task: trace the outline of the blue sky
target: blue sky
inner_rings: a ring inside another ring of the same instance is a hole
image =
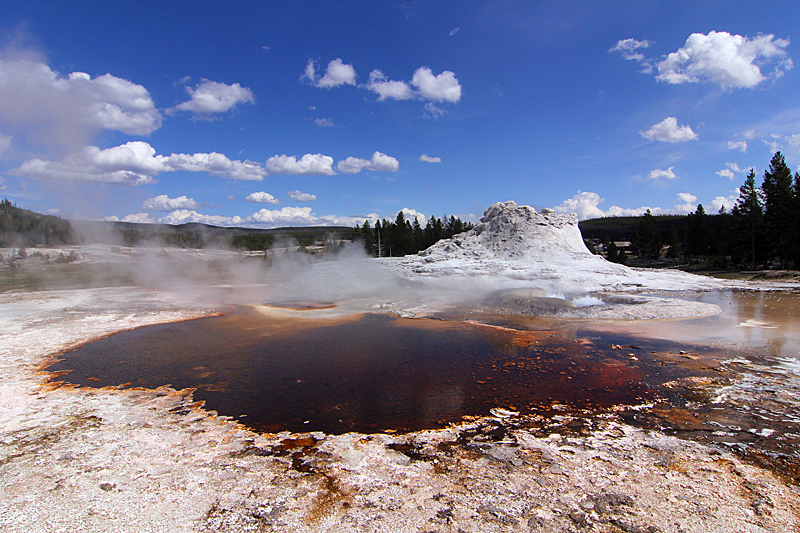
[[[0,194],[26,208],[72,217],[177,223],[190,221],[260,227],[317,224],[352,224],[393,217],[403,208],[410,216],[452,215],[475,221],[496,200],[577,212],[580,217],[693,211],[699,202],[711,213],[732,202],[750,166],[761,176],[775,150],[781,150],[793,169],[800,167],[800,79],[795,68],[799,7],[793,2],[619,2],[561,1],[326,2],[322,1],[68,2],[5,0],[0,6]]]

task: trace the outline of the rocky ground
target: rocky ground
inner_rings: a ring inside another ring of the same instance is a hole
[[[127,329],[224,312],[226,303],[295,302],[278,308],[289,314],[299,303],[338,302],[319,312],[388,312],[406,316],[431,316],[448,305],[486,305],[485,295],[520,288],[539,301],[500,299],[500,305],[514,309],[555,307],[591,319],[640,319],[702,316],[721,312],[716,304],[633,294],[638,291],[743,289],[743,282],[723,282],[676,272],[660,273],[612,265],[585,250],[574,218],[507,203],[492,205],[476,228],[414,257],[380,261],[342,261],[333,266],[274,261],[271,267],[205,253],[145,254],[117,247],[78,251],[77,269],[58,268],[73,277],[52,284],[32,269],[6,273],[14,289],[0,293],[0,530],[11,532],[349,531],[448,532],[540,531],[545,532],[773,532],[800,531],[800,490],[791,480],[738,458],[722,445],[711,446],[624,424],[628,411],[597,413],[558,412],[554,417],[520,416],[499,404],[490,416],[435,430],[404,434],[388,431],[378,434],[258,434],[204,409],[192,399],[192,390],[67,387],[42,369],[60,353],[72,346]],[[753,383],[734,379],[715,393],[750,408]],[[776,408],[769,412],[784,418],[792,413]],[[238,266],[221,267],[222,259]],[[596,299],[604,305],[584,305]]]
[[[465,531],[800,531],[800,491],[769,471],[744,463],[729,452],[624,425],[613,412],[588,418],[565,415],[550,419],[524,418],[499,409],[492,416],[440,430],[408,434],[258,435],[204,410],[192,402],[190,391],[71,388],[45,382],[48,376],[38,370],[49,356],[82,341],[140,325],[207,315],[215,310],[153,290],[118,289],[9,293],[0,296],[0,525],[4,531]]]

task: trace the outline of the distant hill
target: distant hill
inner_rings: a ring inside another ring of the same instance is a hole
[[[327,240],[352,240],[355,235],[355,228],[340,226],[289,227],[270,229],[213,226],[199,223],[187,223],[178,225],[99,221],[68,220],[20,208],[5,199],[0,204],[0,247],[30,247],[38,245],[57,245],[101,243],[128,246],[167,246],[189,248],[212,248],[262,250],[269,248],[276,240],[291,239],[304,246]],[[607,217],[580,221],[579,228],[584,239],[620,241],[632,240],[643,217]],[[673,226],[683,233],[686,215],[666,215],[653,217],[664,240]],[[709,225],[713,227],[716,216],[709,215]]]
[[[584,239],[594,239],[601,240],[606,236],[612,241],[632,240],[643,218],[641,215],[632,217],[609,217],[590,219],[579,222],[579,227]],[[660,215],[653,217],[660,232],[666,239],[671,227],[676,227],[677,231],[682,232],[686,219],[686,215]]]
[[[96,221],[72,221],[72,225],[80,243],[96,243],[117,244],[127,246],[170,246],[188,248],[208,248],[262,250],[269,248],[276,241],[282,239],[291,239],[300,245],[307,246],[319,241],[351,239],[355,228],[335,226],[290,227],[267,229],[215,226],[198,223],[187,223],[178,225]]]
[[[300,245],[308,246],[320,241],[351,240],[354,233],[354,228],[338,226],[289,227],[270,229],[213,226],[199,223],[187,223],[178,225],[99,221],[66,220],[56,216],[42,214],[13,205],[7,198],[0,202],[0,248],[33,247],[39,245],[49,246],[102,243],[129,246],[164,246],[188,248],[209,248],[263,250],[271,247],[273,243],[282,239],[292,240]]]
[[[70,222],[57,216],[45,215],[17,207],[6,198],[0,204],[0,247],[4,248],[17,247],[30,247],[38,244],[47,245],[53,245],[76,244],[76,239]]]

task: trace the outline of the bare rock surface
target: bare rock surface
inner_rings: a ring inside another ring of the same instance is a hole
[[[770,472],[743,463],[728,452],[625,426],[612,414],[579,421],[567,415],[549,420],[519,417],[509,410],[495,409],[492,416],[440,430],[407,434],[259,435],[206,411],[193,402],[189,390],[76,389],[46,382],[38,368],[53,355],[77,343],[125,329],[172,320],[205,316],[214,311],[156,291],[117,289],[0,294],[0,529],[5,532],[349,531],[448,532],[576,531],[615,532],[797,531],[800,526],[800,494]]]

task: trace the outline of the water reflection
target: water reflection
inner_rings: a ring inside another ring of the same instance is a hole
[[[785,291],[726,291],[679,296],[683,299],[716,304],[723,310],[719,315],[689,320],[667,320],[594,323],[586,326],[601,331],[621,331],[642,337],[672,340],[677,342],[703,344],[753,355],[757,357],[783,358],[800,358],[800,293]]]
[[[195,399],[205,400],[208,408],[233,417],[258,430],[324,431],[330,432],[428,429],[459,420],[465,415],[487,415],[492,407],[505,407],[527,413],[550,409],[555,404],[567,409],[601,409],[620,404],[640,403],[653,396],[652,388],[645,383],[645,372],[625,355],[610,348],[613,338],[577,341],[575,328],[543,331],[518,331],[451,321],[402,319],[393,316],[372,314],[325,320],[274,319],[252,311],[240,311],[227,316],[145,328],[113,335],[64,354],[63,359],[48,370],[73,370],[67,377],[70,382],[91,386],[127,384],[150,389],[170,383],[174,388],[196,388]]]

